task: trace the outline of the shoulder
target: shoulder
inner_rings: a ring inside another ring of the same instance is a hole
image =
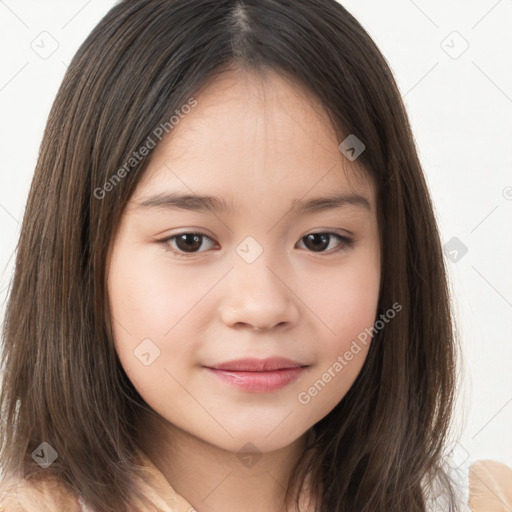
[[[42,479],[27,479],[12,476],[3,479],[0,483],[0,512],[55,512],[65,510],[68,512],[81,512],[82,509],[79,503],[77,495],[68,489],[64,484],[54,477],[50,477]]]
[[[512,469],[504,464],[491,460],[480,460],[470,466],[469,475],[469,502],[472,512],[508,512],[512,510]]]

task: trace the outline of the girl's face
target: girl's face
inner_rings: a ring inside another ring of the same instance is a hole
[[[108,286],[116,349],[124,370],[148,405],[175,428],[223,449],[237,451],[249,441],[263,453],[289,445],[330,412],[349,390],[364,363],[369,347],[369,336],[360,336],[375,323],[380,281],[380,252],[374,187],[351,171],[319,104],[300,88],[271,73],[266,80],[229,71],[197,96],[197,105],[184,109],[177,123],[154,151],[148,168],[127,205],[109,260]],[[241,359],[263,360],[269,358],[287,358],[288,364],[275,359],[274,366],[244,366],[229,362]],[[333,196],[351,196],[352,200],[322,201]],[[211,199],[180,199],[184,196],[207,196]]]

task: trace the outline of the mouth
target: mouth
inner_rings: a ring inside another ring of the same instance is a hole
[[[244,391],[262,393],[275,391],[284,387],[299,378],[309,366],[286,358],[276,357],[264,359],[241,359],[204,367],[207,371],[221,381]]]

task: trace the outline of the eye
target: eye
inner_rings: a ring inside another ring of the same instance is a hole
[[[157,241],[158,244],[164,245],[165,250],[184,257],[203,251],[199,250],[203,245],[204,240],[209,241],[213,246],[213,240],[206,234],[189,232],[191,233],[183,233],[176,235]],[[300,241],[305,241],[304,246],[313,252],[321,253],[326,252],[326,249],[332,249],[332,243],[333,239],[338,240],[337,249],[331,252],[347,250],[353,246],[354,242],[352,239],[332,232],[318,232],[316,233],[311,233],[301,238]]]
[[[338,249],[331,252],[336,252],[339,250],[347,250],[353,246],[353,240],[349,238],[336,233],[326,232],[319,232],[315,233],[311,233],[301,238],[301,239],[306,247],[314,252],[324,252],[330,246],[333,239],[334,238],[338,240],[338,245]]]
[[[203,240],[206,239],[213,243],[211,238],[201,233],[180,233],[182,234],[172,236],[162,240],[158,241],[158,243],[163,243],[167,250],[179,254],[188,253],[192,254],[198,252],[203,252],[198,250],[203,244]]]

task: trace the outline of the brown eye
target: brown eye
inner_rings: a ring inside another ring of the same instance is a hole
[[[212,242],[212,238],[200,233],[184,233],[172,236],[158,242],[165,245],[166,250],[179,254],[192,254],[200,252],[204,252],[199,250],[203,245],[205,239]]]
[[[202,239],[202,235],[194,234],[184,234],[176,236],[176,245],[178,249],[187,252],[194,252],[200,248],[202,244],[203,240]]]
[[[306,248],[314,252],[324,252],[330,245],[333,238],[337,239],[340,243],[337,245],[341,245],[341,250],[344,248],[348,248],[352,246],[353,242],[352,240],[346,237],[339,235],[335,233],[323,233],[312,233],[302,237],[302,239]]]
[[[214,245],[214,241],[207,235],[200,233],[181,233],[159,241],[158,243],[164,245],[166,251],[170,252],[183,257],[204,252]],[[340,235],[336,233],[324,232],[318,232],[316,233],[311,233],[301,238],[300,242],[303,242],[307,250],[318,253],[331,252],[336,252],[350,249],[354,243],[352,239]],[[210,247],[202,248],[205,240],[210,242]],[[336,239],[338,243],[333,243]]]

